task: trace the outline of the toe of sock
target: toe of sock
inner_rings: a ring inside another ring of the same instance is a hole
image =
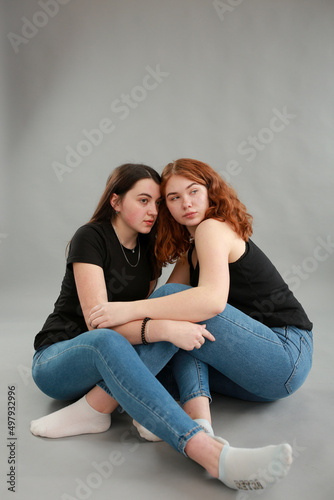
[[[42,437],[46,435],[46,427],[36,420],[33,421],[31,421],[30,430],[33,435],[38,436],[42,436]]]
[[[282,445],[281,451],[282,461],[284,461],[287,465],[291,465],[293,461],[293,452],[292,447],[288,444],[286,443]]]
[[[133,419],[133,424],[137,429],[138,432],[140,436],[148,441],[155,442],[161,441],[161,439],[150,431],[134,420]]]
[[[219,479],[225,484],[231,488],[236,489],[263,489],[272,486],[285,477],[289,471],[292,460],[292,447],[288,444],[282,444],[280,445],[273,445],[261,448],[250,449],[234,448],[228,446],[224,446],[219,461]]]

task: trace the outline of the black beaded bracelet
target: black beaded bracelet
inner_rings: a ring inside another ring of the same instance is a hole
[[[151,320],[152,319],[147,317],[143,320],[141,328],[141,337],[142,343],[143,345],[147,345],[150,343],[146,341],[145,334],[145,329],[147,322]]]

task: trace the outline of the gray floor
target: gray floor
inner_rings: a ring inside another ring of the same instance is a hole
[[[48,398],[37,389],[30,376],[32,341],[50,304],[48,294],[26,293],[19,297],[14,292],[2,297],[1,350],[1,482],[1,498],[45,500],[102,499],[116,498],[146,500],[157,496],[161,499],[235,499],[258,498],[256,493],[250,495],[229,490],[218,481],[209,477],[200,467],[178,454],[165,443],[150,443],[140,440],[127,414],[118,414],[113,417],[112,427],[106,433],[55,440],[36,438],[29,433],[29,421],[55,410],[63,405]],[[332,474],[334,454],[332,445],[334,400],[332,363],[334,339],[330,326],[329,315],[333,301],[333,293],[328,289],[327,302],[316,303],[316,294],[307,298],[309,314],[315,324],[315,354],[312,372],[303,387],[292,397],[267,405],[248,403],[215,395],[212,405],[213,422],[216,434],[226,437],[234,446],[259,446],[287,441],[293,446],[295,459],[291,471],[285,479],[261,495],[267,500],[312,500],[327,500],[332,497]],[[15,483],[16,493],[7,491],[8,458],[10,452],[7,427],[7,386],[16,386],[16,400]]]

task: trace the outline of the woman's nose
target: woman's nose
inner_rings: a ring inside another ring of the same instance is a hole
[[[156,204],[154,203],[153,203],[149,205],[148,209],[148,213],[156,216],[158,213],[158,208]]]
[[[190,206],[191,206],[191,201],[189,197],[187,195],[185,198],[184,196],[183,204],[184,208],[186,208]]]

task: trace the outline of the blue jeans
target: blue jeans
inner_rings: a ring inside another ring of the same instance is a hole
[[[208,398],[210,403],[212,401],[210,392],[209,379],[209,373],[210,367],[205,363],[197,359],[186,351],[180,349],[160,372],[157,376],[158,379],[168,391],[175,399],[179,400],[182,406],[192,399],[200,396]]]
[[[184,455],[187,442],[198,432],[202,430],[180,407],[155,376],[179,349],[172,344],[161,342],[147,346],[136,346],[136,350],[122,335],[108,329],[99,329],[83,333],[73,339],[62,341],[46,347],[42,347],[34,353],[32,373],[36,385],[46,394],[54,399],[70,400],[79,398],[97,384],[115,398],[128,414]]]
[[[312,362],[313,347],[312,332],[291,326],[270,328],[228,304],[223,312],[212,318],[202,322],[215,338],[214,342],[206,340],[200,349],[195,349],[191,351],[179,351],[159,377],[163,384],[170,389],[171,385],[170,377],[176,381],[182,402],[192,397],[194,377],[191,382],[186,375],[189,370],[183,370],[186,366],[190,367],[189,358],[201,362],[202,374],[205,374],[205,363],[209,368],[210,389],[221,394],[251,401],[272,401],[289,396],[303,384],[311,368]],[[152,297],[159,297],[179,292],[190,287],[184,285],[171,283],[164,285],[155,291]]]

